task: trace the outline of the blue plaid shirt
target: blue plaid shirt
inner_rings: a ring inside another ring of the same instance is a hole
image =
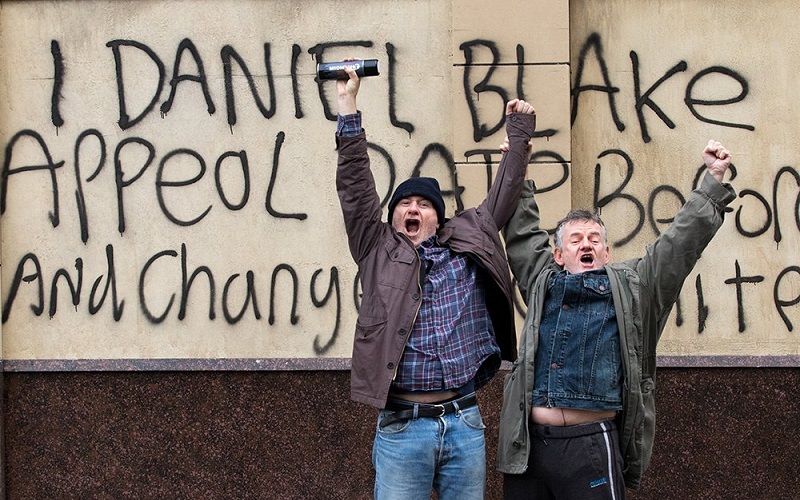
[[[495,340],[492,323],[486,305],[486,289],[477,265],[465,255],[452,252],[449,247],[440,246],[435,235],[419,245],[418,250],[424,275],[422,281],[422,303],[399,365],[393,387],[403,392],[452,390],[465,388],[478,389],[491,379],[497,371],[500,350]],[[337,117],[337,136],[352,137],[362,133],[361,114],[359,110],[358,113]],[[498,363],[487,363],[487,369],[479,370],[485,361],[492,356],[498,357]]]
[[[478,370],[489,356],[500,356],[486,305],[486,293],[478,266],[465,255],[452,252],[448,247],[438,245],[437,237],[433,236],[421,244],[418,249],[425,274],[422,284],[422,304],[399,365],[393,386],[402,391],[437,391],[458,389],[468,385],[474,379],[474,389],[481,388],[497,371]]]

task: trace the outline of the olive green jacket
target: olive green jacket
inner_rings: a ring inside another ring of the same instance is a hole
[[[626,486],[637,489],[650,460],[655,430],[655,404],[656,346],[684,282],[705,248],[722,224],[725,206],[735,198],[735,191],[727,184],[720,184],[710,174],[706,174],[699,188],[693,191],[667,230],[648,246],[644,256],[607,266],[620,335],[621,357],[624,371],[623,408],[617,417]],[[507,251],[510,265],[528,309],[519,344],[519,355],[504,383],[504,399],[500,419],[500,432],[498,448],[498,470],[510,474],[520,474],[526,471],[530,449],[528,426],[534,380],[534,361],[539,337],[539,326],[549,277],[562,269],[554,261],[547,232],[539,227],[539,210],[534,198],[533,181],[527,181],[515,213],[505,230]]]

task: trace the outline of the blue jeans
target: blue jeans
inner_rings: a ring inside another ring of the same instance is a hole
[[[401,500],[430,499],[432,489],[436,490],[439,500],[480,500],[484,499],[486,467],[485,452],[484,427],[478,405],[437,418],[422,418],[399,421],[382,428],[377,424],[373,448],[373,463],[376,473],[374,493],[376,500]],[[382,410],[378,416],[378,422],[392,411]]]

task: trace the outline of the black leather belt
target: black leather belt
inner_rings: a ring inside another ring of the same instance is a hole
[[[436,418],[475,406],[478,402],[475,392],[461,398],[440,403],[418,403],[411,401],[393,398],[388,399],[385,410],[394,412],[381,419],[380,424],[381,428],[398,421],[419,418]]]

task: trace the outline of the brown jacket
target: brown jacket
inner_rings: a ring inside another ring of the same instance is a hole
[[[381,219],[382,210],[371,171],[365,133],[357,137],[337,137],[339,154],[336,184],[345,223],[351,253],[358,266],[363,294],[356,325],[351,372],[351,399],[379,408],[385,406],[391,384],[421,303],[420,264],[417,252],[410,240]],[[438,232],[439,242],[473,258],[490,277],[487,304],[503,359],[514,361],[517,356],[511,281],[506,254],[498,233],[514,212],[526,173],[529,156],[525,148],[535,129],[535,115],[514,113],[506,121],[511,150],[503,156],[498,172],[485,200],[477,207],[462,211],[447,221]],[[489,359],[497,365],[500,359]]]

